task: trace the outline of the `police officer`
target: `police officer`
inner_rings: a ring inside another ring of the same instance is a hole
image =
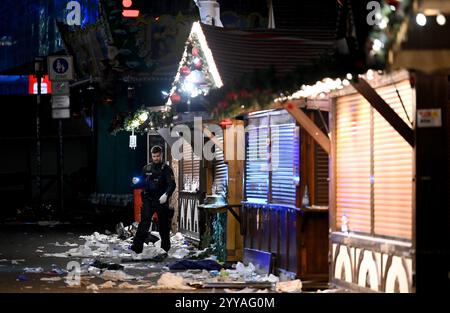
[[[151,152],[152,162],[143,167],[143,178],[140,185],[134,178],[132,182],[143,187],[142,196],[141,221],[139,225],[131,247],[134,252],[138,253],[142,252],[145,239],[147,238],[153,214],[156,212],[158,216],[159,232],[161,239],[161,248],[168,252],[170,248],[170,232],[169,199],[175,190],[176,186],[173,170],[166,164],[162,162],[162,148],[159,146],[153,146]]]

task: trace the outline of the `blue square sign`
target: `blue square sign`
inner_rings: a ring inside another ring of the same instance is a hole
[[[48,67],[49,79],[52,81],[64,81],[73,80],[73,60],[72,56],[48,56]]]

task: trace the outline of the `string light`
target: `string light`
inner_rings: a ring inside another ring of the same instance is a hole
[[[312,98],[317,97],[322,98],[326,98],[326,95],[333,91],[342,89],[350,85],[350,80],[354,77],[349,72],[346,76],[346,79],[336,78],[338,79],[325,78],[321,81],[317,81],[314,85],[302,85],[301,89],[289,96],[282,95],[278,98],[273,101],[279,102],[296,99],[307,98]],[[369,80],[374,80],[376,72],[370,69],[364,75],[359,75],[359,77],[368,79]]]
[[[438,14],[436,17],[436,21],[438,25],[442,26],[446,24],[446,17],[442,14]]]
[[[427,21],[426,16],[422,13],[418,13],[416,16],[416,22],[419,26],[423,26],[422,27],[426,25]]]

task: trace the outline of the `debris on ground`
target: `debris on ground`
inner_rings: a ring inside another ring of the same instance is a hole
[[[136,284],[136,285],[128,283],[129,282],[125,282],[118,285],[118,288],[125,289],[129,289],[136,290],[140,288],[148,288],[152,285],[148,284]]]
[[[279,282],[276,285],[276,291],[279,292],[294,293],[303,291],[302,290],[302,284],[301,280],[297,279],[295,280]]]
[[[58,221],[39,221],[36,223],[40,226],[48,226],[52,227],[58,225],[65,224],[69,224],[67,223],[62,223]]]
[[[204,259],[206,260],[184,260],[178,261],[170,265],[169,264],[169,269],[172,270],[179,270],[196,269],[215,270],[220,271],[224,266],[215,261],[208,259]]]
[[[99,276],[105,280],[118,281],[132,280],[136,278],[135,277],[127,274],[125,272],[118,270],[106,270]]]
[[[16,281],[24,282],[29,280],[28,279],[26,275],[18,275],[16,279]]]
[[[98,286],[101,289],[109,289],[113,288],[116,284],[116,283],[112,281],[108,281]]]
[[[11,264],[14,265],[20,264],[18,263],[20,262],[25,262],[25,259],[18,259],[16,260],[11,260]]]
[[[248,266],[245,266],[243,263],[239,262],[238,262],[236,266],[236,269],[239,274],[245,278],[250,279],[255,272],[255,266],[250,262]]]
[[[27,273],[40,273],[44,272],[43,268],[41,267],[32,268],[30,267],[25,267],[23,270]]]
[[[95,292],[101,289],[117,288],[135,290],[141,288],[161,290],[192,290],[200,288],[219,288],[231,293],[263,292],[302,292],[302,284],[300,280],[295,280],[291,277],[277,276],[270,274],[262,273],[251,263],[245,264],[238,262],[231,266],[218,262],[211,246],[200,250],[185,238],[183,234],[177,232],[170,237],[171,249],[167,252],[160,248],[161,240],[158,232],[152,231],[148,233],[148,240],[144,245],[142,254],[137,254],[130,249],[138,223],[125,227],[119,222],[114,235],[108,232],[104,235],[97,232],[87,235],[77,237],[85,241],[79,244],[68,242],[61,243],[57,242],[52,245],[56,247],[70,247],[66,252],[52,253],[43,253],[39,256],[51,257],[78,258],[81,264],[80,273],[81,277],[77,280],[64,280],[68,287],[84,287]],[[63,275],[68,271],[54,267],[52,271],[44,274],[55,275]],[[61,280],[65,277],[49,277],[40,280],[49,282]],[[102,279],[103,283],[91,284],[90,278]],[[136,270],[144,271],[143,275],[137,277]],[[167,257],[170,262],[163,262]],[[151,285],[147,279],[153,280]],[[158,284],[152,285],[156,279]],[[0,261],[9,262],[5,259]]]
[[[124,269],[124,266],[119,264],[103,262],[99,260],[95,260],[91,265],[91,266],[102,269],[115,270],[120,270]]]
[[[267,293],[270,291],[267,289],[257,289],[246,287],[246,288],[238,290],[225,288],[225,290],[224,288],[225,293]]]
[[[64,242],[66,243],[61,244],[58,242],[55,243],[49,243],[51,244],[58,247],[63,247],[67,246],[72,247],[76,247],[79,245],[75,243]]]
[[[96,284],[92,284],[88,286],[85,288],[88,290],[98,291],[99,289],[97,285]]]
[[[160,278],[157,282],[157,284],[158,285],[149,287],[148,289],[159,289],[178,290],[194,290],[195,288],[187,286],[184,281],[183,277],[174,274],[169,272],[162,274]]]
[[[39,280],[43,281],[54,282],[62,280],[62,278],[60,277],[44,277]]]

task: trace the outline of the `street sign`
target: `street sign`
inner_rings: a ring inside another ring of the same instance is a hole
[[[72,56],[48,56],[48,71],[50,80],[55,81],[67,81],[73,79],[73,60]]]
[[[52,109],[52,118],[55,119],[65,119],[70,118],[70,109],[68,108],[64,108],[66,109]]]
[[[54,96],[53,94],[52,99],[52,109],[63,108],[69,108],[70,106],[70,99],[68,95]]]
[[[69,95],[70,93],[70,87],[68,82],[64,81],[61,82],[57,81],[55,83],[54,81],[52,88],[53,86],[52,94],[56,96],[59,95]]]

